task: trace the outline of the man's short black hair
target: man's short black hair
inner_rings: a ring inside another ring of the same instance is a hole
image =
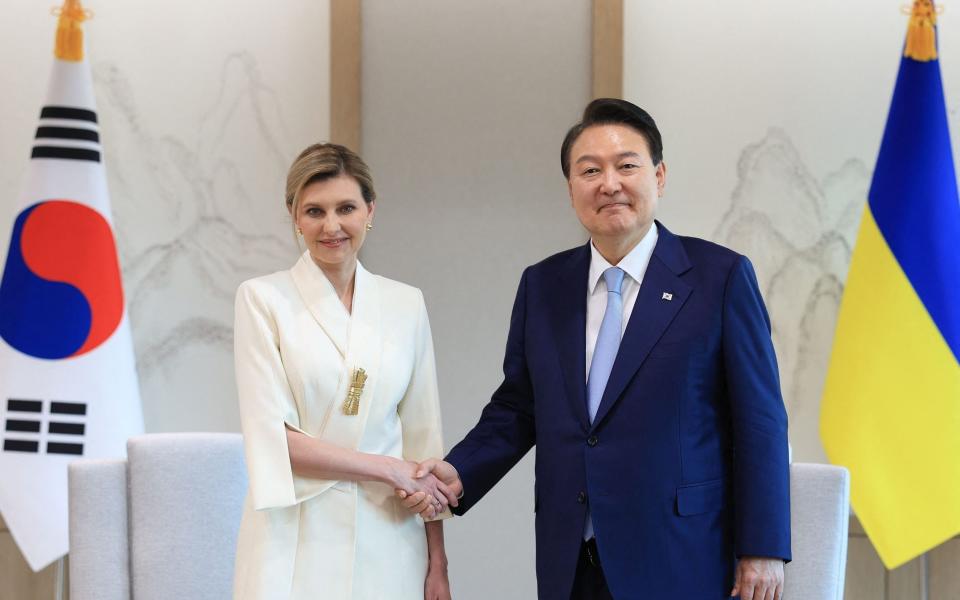
[[[599,125],[622,125],[632,128],[645,138],[654,166],[660,165],[663,149],[661,136],[654,120],[646,111],[626,100],[611,98],[598,98],[589,103],[585,109],[580,122],[571,127],[564,139],[561,149],[561,166],[565,178],[569,179],[570,171],[570,153],[573,145],[587,127]]]

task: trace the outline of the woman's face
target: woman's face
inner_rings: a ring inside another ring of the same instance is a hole
[[[356,180],[346,174],[334,178],[312,183],[302,190],[295,221],[313,260],[321,267],[349,267],[355,262],[367,231],[367,224],[371,222],[375,208],[373,203],[367,204],[362,197],[361,189]]]

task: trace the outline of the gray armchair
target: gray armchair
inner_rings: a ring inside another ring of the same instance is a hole
[[[811,600],[843,600],[849,519],[849,472],[845,468],[819,464],[796,463],[791,465],[791,524],[793,561],[786,566],[784,598]]]
[[[171,598],[222,599],[231,598],[235,546],[247,484],[241,436],[237,434],[150,434],[129,439],[127,460],[79,460],[69,467],[70,519],[70,596],[72,600],[167,600]],[[793,561],[785,569],[785,599],[841,600],[843,596],[849,513],[849,475],[846,469],[823,464],[791,464],[791,506]]]
[[[181,433],[144,435],[128,440],[128,460],[79,460],[69,467],[70,527],[70,599],[75,600],[168,600],[172,598],[221,599],[231,598],[235,548],[247,483],[240,434]]]

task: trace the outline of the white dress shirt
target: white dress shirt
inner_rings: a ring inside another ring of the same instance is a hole
[[[628,324],[639,290],[640,284],[646,271],[658,238],[657,226],[654,222],[644,237],[617,265],[612,265],[602,256],[591,240],[591,261],[588,277],[586,327],[586,372],[588,377],[597,339],[606,308],[607,300],[606,283],[602,276],[606,269],[617,266],[626,272],[621,290],[623,312],[622,319],[621,338]]]

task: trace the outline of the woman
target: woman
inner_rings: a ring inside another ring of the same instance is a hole
[[[424,523],[400,506],[394,491],[424,492],[432,504],[426,512],[429,519],[456,497],[432,476],[415,480],[416,461],[442,455],[441,426],[432,342],[422,293],[417,289],[367,272],[356,258],[372,222],[376,198],[368,166],[350,149],[333,144],[318,144],[305,149],[289,168],[285,200],[296,231],[308,248],[292,269],[243,282],[236,295],[235,366],[250,488],[239,535],[235,575],[235,599],[378,599],[441,600],[450,598],[441,520]]]

